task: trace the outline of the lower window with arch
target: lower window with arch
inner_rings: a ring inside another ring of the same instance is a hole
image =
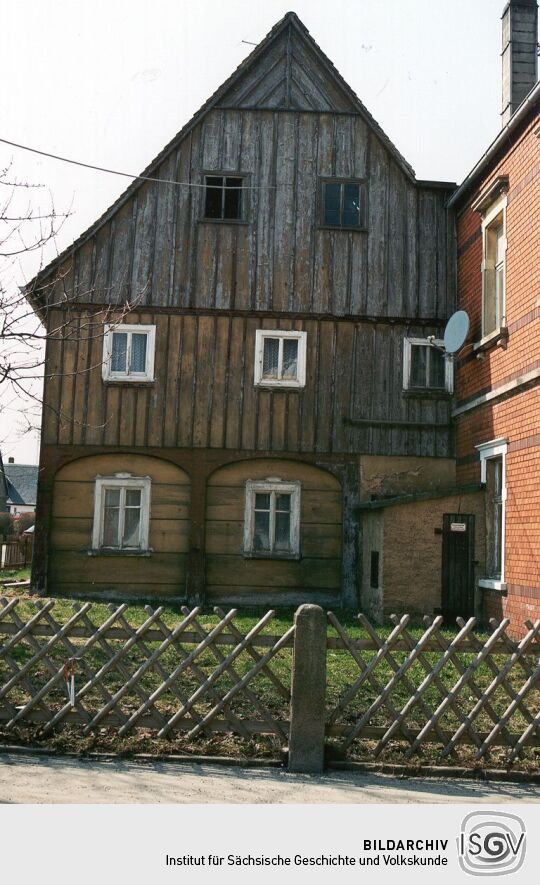
[[[95,483],[94,514],[92,544],[92,553],[149,553],[149,531],[151,478],[118,473],[111,477],[97,476]]]
[[[248,480],[246,484],[244,526],[244,555],[248,557],[300,559],[300,514],[301,484],[297,481],[283,481],[277,478],[272,477],[261,481]]]

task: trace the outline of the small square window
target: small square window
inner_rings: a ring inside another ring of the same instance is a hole
[[[243,194],[244,184],[244,178],[239,176],[211,175],[205,175],[204,202],[204,218],[209,220],[238,221],[244,218]]]
[[[246,493],[244,531],[244,553],[249,556],[285,558],[297,558],[299,554],[300,486],[300,482],[286,482],[273,478],[261,482],[248,480],[246,484]]]
[[[154,381],[154,360],[155,326],[136,325],[126,324],[113,325],[106,324],[104,332],[104,344],[102,376],[104,381]]]
[[[125,474],[117,474],[112,477],[96,477],[94,503],[94,516],[92,546],[94,551],[127,552],[144,552],[148,550],[150,494],[151,482],[150,477],[135,477]]]
[[[443,351],[439,349],[442,345],[442,341],[435,341],[433,346],[427,339],[404,338],[403,389],[443,391],[452,392],[453,386],[453,364]]]
[[[281,387],[305,387],[306,333],[276,330],[256,330],[255,372],[254,384],[258,386]]]
[[[321,224],[325,226],[348,229],[364,229],[366,221],[365,200],[365,182],[357,180],[330,180],[324,179],[322,183],[322,201]]]

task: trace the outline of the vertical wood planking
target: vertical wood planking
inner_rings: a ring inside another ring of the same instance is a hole
[[[165,413],[163,445],[170,447],[175,447],[177,436],[178,412],[179,384],[182,347],[183,343],[182,339],[183,317],[171,315],[169,319],[169,349],[167,357],[167,374],[165,396]]]
[[[245,319],[240,317],[233,317],[230,322],[230,339],[229,356],[227,368],[228,377],[226,411],[226,420],[225,443],[226,448],[237,448],[241,447],[242,426],[241,417],[243,410],[244,371],[245,349]]]
[[[209,432],[209,447],[220,448],[225,445],[225,426],[228,401],[228,377],[230,370],[229,357],[231,322],[230,317],[217,317],[216,324],[215,364],[213,375],[213,391],[211,412],[209,418],[210,425]]]
[[[197,327],[197,319],[193,316],[185,316],[183,320],[182,353],[179,392],[178,430],[178,447],[188,447],[192,445],[192,435],[194,388],[194,379]]]
[[[194,383],[193,428],[193,446],[207,447],[208,443],[213,394],[213,383],[215,371],[215,351],[216,317],[198,317],[196,372]]]

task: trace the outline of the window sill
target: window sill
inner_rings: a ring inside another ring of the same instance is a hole
[[[234,219],[202,218],[198,220],[198,224],[216,224],[220,225],[224,224],[231,225],[242,225],[247,226],[250,222],[246,220],[242,219]]]
[[[293,560],[298,561],[302,558],[299,553],[282,553],[258,552],[244,551],[242,556],[246,559],[270,560],[277,561],[286,560],[290,561]]]
[[[96,556],[113,557],[132,557],[147,558],[151,556],[154,552],[152,548],[145,550],[124,550],[107,548],[91,549],[86,550],[88,556],[98,557]]]
[[[258,382],[253,385],[258,389],[270,390],[301,391],[304,389],[305,385],[289,382]]]
[[[359,227],[347,226],[335,225],[321,224],[317,226],[319,230],[328,230],[335,231],[359,233],[368,233],[368,229],[365,227]]]
[[[507,584],[501,580],[488,578],[483,578],[478,581],[479,588],[484,589],[495,590],[500,592],[504,595],[506,595],[507,589]]]
[[[402,390],[402,396],[406,398],[421,397],[431,399],[445,399],[450,400],[453,394],[449,390],[434,388],[407,388]]]
[[[143,388],[152,387],[155,383],[154,379],[142,380],[144,379],[134,379],[132,380],[128,378],[121,379],[117,378],[110,378],[106,379],[103,379],[103,383],[107,386],[115,387],[116,386],[124,386],[129,385],[130,387]]]
[[[501,327],[490,334],[483,337],[478,341],[473,344],[473,352],[480,354],[490,349],[500,346],[506,346],[509,336],[507,327]]]

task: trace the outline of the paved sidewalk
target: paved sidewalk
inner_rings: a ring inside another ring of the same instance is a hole
[[[540,802],[540,786],[497,783],[479,783],[465,780],[407,779],[356,772],[333,772],[315,777],[288,773],[279,769],[253,769],[191,763],[156,762],[140,763],[122,760],[108,762],[14,754],[0,754],[0,803],[314,803],[441,803],[446,801],[471,803]]]

